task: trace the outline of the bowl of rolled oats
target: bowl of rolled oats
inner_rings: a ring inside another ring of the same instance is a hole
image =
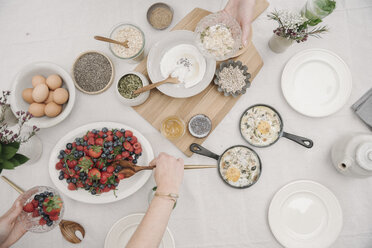
[[[127,61],[130,63],[137,63],[141,61],[144,57],[145,36],[142,30],[137,26],[133,24],[125,23],[120,23],[113,28],[109,38],[122,42],[127,41],[127,46],[109,43],[109,47],[114,56]]]
[[[250,79],[252,75],[247,71],[248,69],[246,65],[243,65],[241,61],[228,60],[227,62],[222,62],[216,70],[215,75],[214,84],[218,85],[218,91],[223,92],[225,96],[231,96],[236,97],[246,93],[246,89],[251,85]]]

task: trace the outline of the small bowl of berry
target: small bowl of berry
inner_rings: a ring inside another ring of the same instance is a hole
[[[18,218],[20,222],[24,225],[25,229],[32,232],[39,233],[47,232],[53,229],[58,226],[63,216],[64,210],[64,206],[62,198],[59,192],[51,187],[45,186],[37,186],[32,188],[25,192],[22,196],[23,210]]]

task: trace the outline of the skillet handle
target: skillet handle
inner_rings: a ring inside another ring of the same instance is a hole
[[[283,132],[282,136],[295,142],[307,148],[312,148],[313,146],[313,141],[307,138],[295,135],[289,133]]]
[[[210,151],[198,144],[194,143],[193,142],[190,146],[190,151],[197,154],[209,157],[214,159],[217,160],[219,159],[219,155],[216,154]]]

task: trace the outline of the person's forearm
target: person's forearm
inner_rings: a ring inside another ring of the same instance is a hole
[[[148,209],[148,210],[140,224],[128,243],[127,248],[133,248],[144,247],[149,248],[154,247],[158,247],[161,241],[169,220],[174,204],[173,200],[163,197],[154,197]]]

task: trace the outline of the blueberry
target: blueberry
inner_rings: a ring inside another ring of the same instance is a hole
[[[102,128],[103,133],[104,132],[108,132],[108,128],[107,127],[103,127],[105,128]]]
[[[126,141],[131,141],[133,139],[130,137],[125,138],[128,140]]]
[[[135,159],[138,159],[139,157],[139,155],[137,154],[135,154]]]
[[[125,129],[121,128],[123,129],[120,129],[121,134],[122,133],[125,133]]]
[[[124,146],[123,148],[122,146],[121,151],[124,152],[125,150]]]
[[[90,189],[90,185],[86,185],[84,188],[86,189],[84,190],[89,190]]]
[[[98,130],[94,129],[92,131],[93,134],[97,134],[98,132]]]
[[[95,182],[91,185],[94,187],[98,187],[98,182]]]
[[[53,221],[49,220],[51,221],[49,221],[45,224],[47,224],[47,226],[52,226],[53,225]]]
[[[62,165],[65,169],[67,166],[67,164],[65,163]]]
[[[107,149],[109,149],[109,151],[113,151],[113,147],[111,146]]]
[[[130,152],[130,155],[133,155],[134,153],[135,152]]]
[[[93,146],[91,145],[89,145],[88,144],[87,149],[89,149]]]
[[[59,175],[58,179],[59,177],[59,180],[63,180],[64,179],[64,175]]]
[[[80,172],[79,175],[80,177],[84,177],[85,173],[84,172]]]
[[[76,172],[80,170],[80,168],[77,164],[74,168],[74,169]]]
[[[75,138],[75,142],[79,142],[80,138]]]
[[[95,195],[96,194],[96,190],[94,188],[91,192],[92,195]]]
[[[88,144],[87,141],[84,141],[83,144],[85,146],[89,145]]]
[[[58,157],[58,159],[63,159],[64,158],[63,155],[59,154]]]
[[[107,158],[111,160],[112,159],[114,158],[112,153],[111,155],[110,153],[110,156],[109,154]]]
[[[84,182],[87,178],[87,176],[85,174],[82,178],[83,181],[84,179]]]
[[[105,171],[107,170],[107,167],[104,167],[100,170]]]
[[[40,193],[40,197],[45,197],[46,195],[44,193]]]
[[[92,159],[95,164],[98,160],[95,158]]]
[[[115,134],[113,137],[113,140],[118,140],[118,138]]]
[[[66,154],[65,153],[65,151],[64,150],[60,150],[59,154],[60,153],[62,155]]]
[[[138,156],[141,156],[142,154],[143,153],[139,153]]]
[[[39,201],[38,205],[39,207],[43,207],[43,202],[41,201]]]
[[[53,197],[55,195],[51,192],[49,192],[48,196],[51,197]]]
[[[116,181],[114,184],[115,187],[119,185],[118,184]]]
[[[137,164],[137,159],[135,159],[131,162],[134,164]]]
[[[110,154],[110,150],[108,149],[107,148],[105,152],[106,156]]]
[[[104,133],[102,137],[105,138],[108,136],[105,134]]]
[[[118,143],[115,141],[113,144],[114,147],[118,146]]]
[[[38,201],[40,197],[38,194],[34,196],[34,200]]]
[[[64,175],[64,172],[61,170],[59,174],[60,175]]]
[[[105,186],[106,185],[102,184],[98,187],[103,190],[105,187]]]
[[[39,216],[40,215],[44,214],[43,213],[43,209],[42,208],[38,209]]]
[[[72,178],[71,181],[72,183],[76,184],[77,180],[76,178]]]
[[[84,152],[83,151],[79,151],[79,156],[82,157],[84,156]]]
[[[115,167],[118,168],[119,172],[122,168],[122,166],[118,165]]]
[[[67,178],[66,181],[68,183],[72,182],[71,181],[71,178]]]
[[[118,168],[115,168],[114,172],[117,173],[120,171]]]
[[[72,143],[67,143],[66,146],[67,149],[71,150],[72,148]]]
[[[106,153],[102,153],[101,156],[103,158],[107,157],[106,156]]]
[[[107,188],[108,186],[110,189],[111,185],[112,184],[107,184]]]

